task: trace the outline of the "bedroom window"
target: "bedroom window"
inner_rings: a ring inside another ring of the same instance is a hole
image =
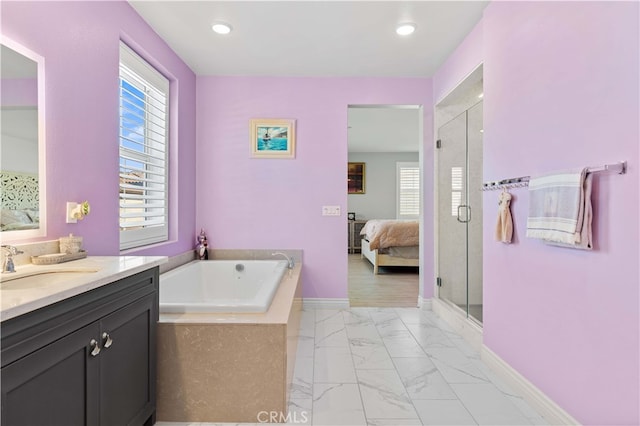
[[[397,219],[417,219],[420,214],[420,172],[419,163],[411,162],[412,163],[402,162],[397,162]]]
[[[168,240],[168,128],[169,80],[123,43],[120,43],[119,90],[120,127],[119,136],[119,207],[120,249],[128,249]]]
[[[457,218],[458,212],[458,208],[462,203],[463,177],[463,167],[451,167],[451,215]]]

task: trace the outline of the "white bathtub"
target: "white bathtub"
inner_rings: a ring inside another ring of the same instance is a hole
[[[287,261],[265,260],[209,260],[207,261],[194,261],[160,275],[159,292],[160,313],[205,313],[234,312],[260,313],[268,310],[283,275],[287,267]]]

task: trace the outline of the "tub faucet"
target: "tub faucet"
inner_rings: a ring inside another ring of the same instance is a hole
[[[18,250],[16,247],[9,245],[2,245],[1,247],[5,254],[5,258],[2,267],[2,273],[11,273],[16,272],[14,263],[13,258],[14,255],[22,254],[23,252]]]
[[[288,263],[288,269],[293,269],[294,267],[295,266],[293,257],[290,257],[284,253],[280,252],[275,252],[271,254],[273,256],[280,255],[285,257]]]

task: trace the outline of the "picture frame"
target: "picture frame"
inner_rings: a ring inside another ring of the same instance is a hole
[[[296,143],[295,126],[295,119],[250,119],[250,135],[251,157],[256,158],[285,159],[291,159],[295,158]]]
[[[347,180],[348,194],[365,194],[365,162],[348,162],[348,173]]]

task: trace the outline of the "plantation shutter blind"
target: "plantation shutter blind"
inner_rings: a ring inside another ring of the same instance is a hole
[[[414,219],[419,217],[420,211],[420,169],[418,163],[405,163],[399,162],[397,165],[397,195],[397,219]]]
[[[451,215],[456,218],[458,214],[458,207],[462,204],[463,178],[463,167],[451,167]]]
[[[168,125],[169,81],[161,74],[122,42],[120,48],[119,88],[120,110],[119,157],[119,206],[120,246],[121,250],[168,240]]]

